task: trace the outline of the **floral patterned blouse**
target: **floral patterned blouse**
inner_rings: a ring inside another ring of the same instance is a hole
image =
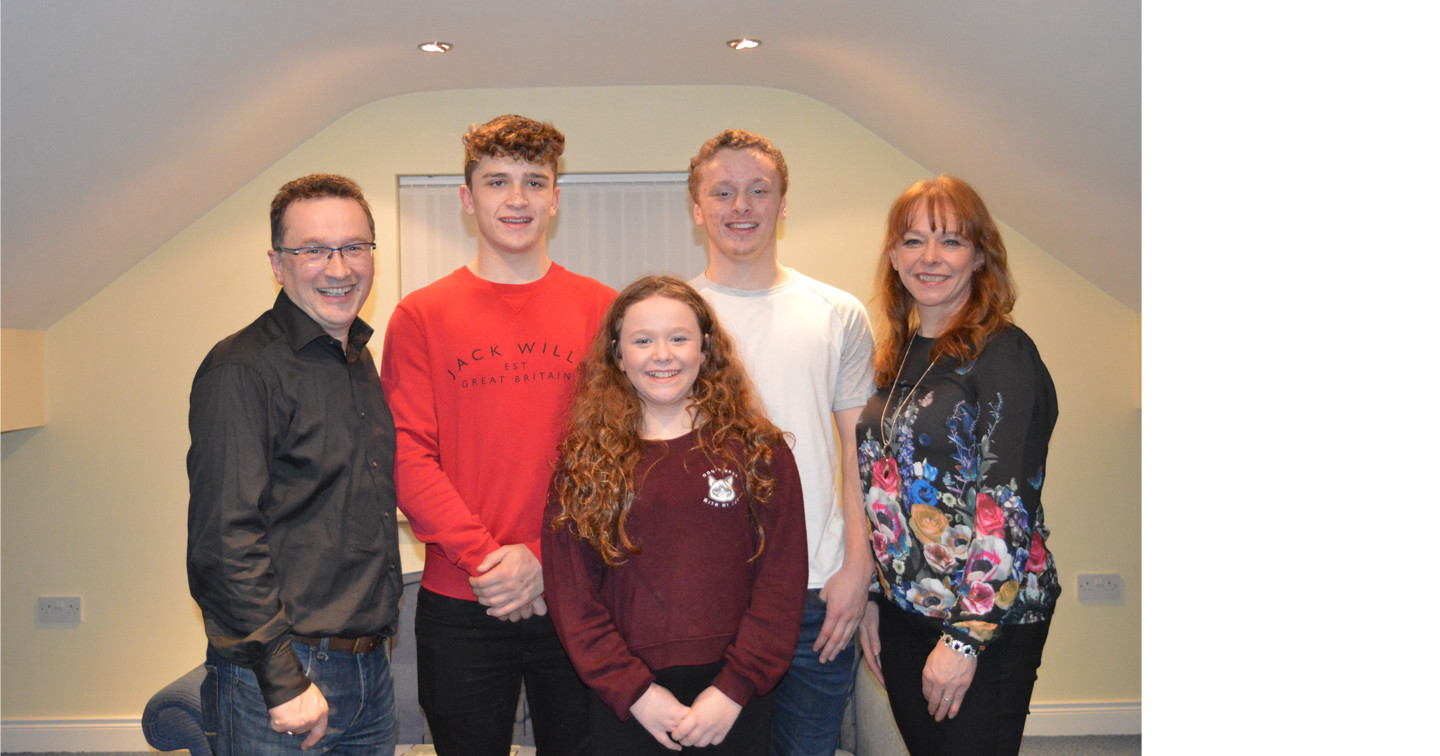
[[[872,539],[880,586],[888,599],[901,609],[931,617],[952,636],[981,649],[1001,636],[1002,626],[1042,621],[1051,617],[1060,589],[1040,499],[1049,441],[1058,414],[1054,384],[1030,337],[1013,325],[993,338],[972,363],[960,364],[946,356],[930,367],[931,339],[916,336],[894,387],[881,387],[864,408],[857,429],[861,482],[873,530]]]

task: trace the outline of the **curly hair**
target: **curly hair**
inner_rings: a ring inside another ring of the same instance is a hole
[[[736,129],[728,129],[704,143],[697,154],[690,160],[688,182],[689,192],[693,202],[699,203],[700,167],[722,149],[731,149],[738,150],[753,149],[772,160],[779,175],[780,181],[780,194],[783,198],[788,190],[788,167],[781,151],[767,138],[747,131]]]
[[[464,149],[464,173],[466,185],[470,183],[472,172],[485,157],[514,159],[534,164],[545,165],[558,175],[558,161],[564,150],[566,137],[551,124],[516,115],[502,115],[482,125],[472,125],[462,138]]]
[[[331,197],[355,200],[365,212],[373,240],[375,232],[374,222],[370,207],[357,183],[343,176],[332,174],[311,174],[293,180],[283,185],[272,200],[270,209],[271,241],[272,249],[278,249],[283,245],[285,230],[283,221],[285,213],[292,204],[300,201]]]
[[[549,495],[561,505],[550,525],[558,530],[571,522],[578,538],[593,547],[608,565],[615,566],[642,550],[626,533],[626,523],[635,494],[649,470],[636,472],[646,444],[641,436],[643,404],[620,365],[619,341],[624,315],[633,304],[658,296],[680,301],[695,312],[700,328],[704,358],[692,388],[689,407],[694,414],[696,446],[714,461],[722,459],[744,469],[750,519],[757,534],[757,548],[752,559],[764,552],[765,538],[756,507],[767,503],[775,490],[770,468],[774,446],[785,442],[782,432],[767,419],[730,336],[720,327],[709,304],[685,282],[672,276],[645,276],[625,288],[610,305],[581,366],[578,390],[571,406]],[[743,460],[733,458],[737,449],[743,449]]]
[[[899,196],[889,211],[886,233],[877,267],[876,286],[881,307],[880,343],[875,352],[877,386],[891,385],[901,367],[902,352],[919,327],[914,300],[891,263],[890,255],[919,216],[928,217],[932,227],[957,232],[972,244],[982,263],[972,275],[969,295],[935,340],[930,357],[951,356],[964,363],[975,358],[992,337],[1013,325],[1010,315],[1016,299],[1016,291],[1008,268],[1006,248],[996,225],[980,196],[966,181],[943,175],[914,183]]]

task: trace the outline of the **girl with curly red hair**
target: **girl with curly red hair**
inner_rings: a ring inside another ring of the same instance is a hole
[[[577,672],[595,694],[590,714],[595,753],[633,754],[721,745],[707,753],[765,754],[768,750],[772,704],[768,695],[787,669],[798,635],[806,584],[807,556],[801,488],[793,457],[781,432],[766,417],[730,339],[703,298],[677,277],[649,276],[625,288],[612,303],[587,355],[552,483],[542,543],[547,605]]]

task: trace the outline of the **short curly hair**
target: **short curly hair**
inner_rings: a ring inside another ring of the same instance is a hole
[[[284,215],[289,206],[300,201],[330,197],[355,200],[361,207],[367,218],[372,239],[375,233],[374,221],[370,207],[357,183],[343,176],[332,174],[310,174],[284,184],[272,200],[270,211],[271,239],[272,250],[282,247],[285,230],[283,225]]]
[[[469,185],[472,172],[485,157],[517,159],[529,163],[548,165],[558,175],[558,161],[564,150],[566,137],[550,123],[511,114],[498,117],[482,125],[473,124],[463,137],[465,183]]]
[[[698,154],[690,160],[688,184],[692,202],[699,203],[700,167],[722,149],[733,149],[737,150],[754,149],[772,160],[780,178],[780,193],[783,198],[788,191],[788,168],[782,153],[765,137],[741,129],[728,129],[707,141],[702,145]]]

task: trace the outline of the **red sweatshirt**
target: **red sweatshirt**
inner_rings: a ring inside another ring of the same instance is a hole
[[[542,537],[547,603],[557,631],[579,675],[622,720],[630,718],[630,707],[654,681],[651,670],[724,661],[723,669],[711,684],[741,706],[772,689],[787,670],[797,642],[806,589],[808,566],[802,489],[791,451],[782,443],[773,454],[774,495],[758,509],[765,536],[765,550],[752,562],[757,540],[749,519],[742,467],[732,461],[707,459],[691,434],[667,441],[649,443],[637,468],[638,493],[627,524],[627,533],[643,550],[617,567],[607,567],[594,549],[573,536],[573,527],[558,532],[546,525]],[[553,500],[545,512],[547,524],[560,511]]]
[[[399,507],[408,518],[415,536],[427,544],[422,586],[451,598],[475,600],[468,579],[487,554],[502,545],[525,544],[540,558],[539,536],[546,492],[578,366],[615,291],[553,263],[544,278],[528,284],[511,285],[488,282],[463,268],[405,297],[391,316],[386,334],[381,375],[386,398],[395,419],[397,438],[395,481]]]

